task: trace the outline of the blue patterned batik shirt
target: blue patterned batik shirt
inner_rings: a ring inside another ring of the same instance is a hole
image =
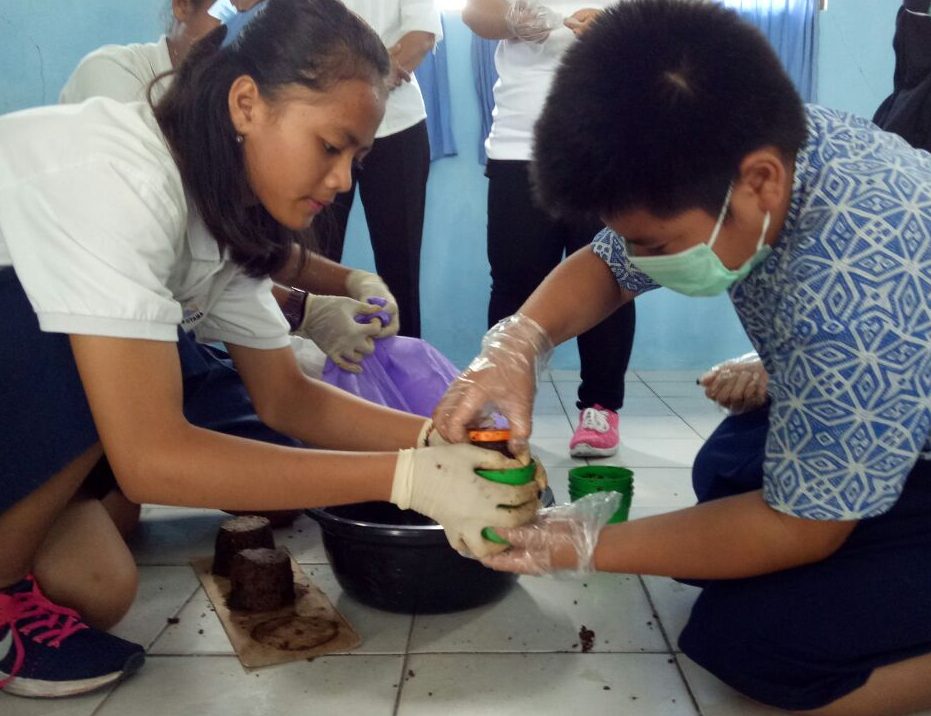
[[[803,518],[823,520],[857,519],[881,515],[894,505],[916,460],[931,457],[931,154],[913,149],[896,135],[883,132],[866,120],[820,107],[807,106],[808,138],[796,161],[792,199],[785,224],[768,258],[729,290],[736,312],[769,373],[770,421],[764,465],[764,499],[774,509]],[[596,237],[592,250],[610,266],[620,286],[638,292],[658,287],[628,262],[622,239],[607,229]]]

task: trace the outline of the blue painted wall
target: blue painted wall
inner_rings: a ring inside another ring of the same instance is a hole
[[[462,366],[475,353],[484,330],[489,281],[484,242],[486,181],[476,155],[479,142],[478,110],[472,83],[469,51],[470,35],[456,13],[447,13],[446,21],[455,136],[461,154],[432,164],[424,242],[422,291],[425,337]],[[60,88],[82,55],[102,44],[149,41],[158,36],[165,25],[167,0],[89,0],[79,3],[66,0],[0,0],[0,113],[56,101]],[[830,8],[819,17],[819,102],[869,116],[891,88],[893,61],[891,42],[898,0],[830,0]],[[726,298],[687,299],[659,290],[638,300],[638,325],[632,367],[648,369],[698,368],[750,348]],[[359,202],[350,223],[345,261],[369,269],[373,262]],[[563,346],[553,364],[559,367],[576,367],[575,346]]]

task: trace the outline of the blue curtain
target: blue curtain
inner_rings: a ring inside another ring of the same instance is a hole
[[[804,101],[816,101],[816,42],[817,0],[717,0],[726,6],[733,8],[747,20],[758,27],[771,43]],[[492,89],[497,79],[494,63],[494,54],[498,41],[486,40],[473,34],[471,52],[474,82],[479,101],[481,115],[480,162],[485,163],[484,140],[491,128],[491,117],[494,104]]]
[[[432,160],[458,154],[453,134],[451,120],[450,89],[447,60],[446,43],[443,39],[437,45],[434,52],[428,54],[416,69],[415,74],[423,95],[427,114],[427,126]],[[444,22],[444,37],[446,35]]]
[[[818,0],[718,0],[723,4],[734,9],[745,19],[759,28],[771,43],[804,101],[816,101],[816,25],[818,10]]]
[[[483,165],[486,161],[484,141],[490,130],[492,122],[492,111],[494,107],[493,88],[498,78],[494,62],[494,54],[497,47],[498,41],[485,39],[473,34],[471,48],[471,56],[474,84],[478,98],[481,117],[481,130],[479,140],[479,160]]]

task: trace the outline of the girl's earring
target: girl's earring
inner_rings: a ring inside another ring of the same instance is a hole
[[[241,145],[244,141],[244,136],[240,134],[236,134],[236,142]]]

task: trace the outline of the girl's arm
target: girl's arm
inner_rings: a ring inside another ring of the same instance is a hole
[[[233,349],[242,364],[246,386],[256,392],[258,413],[272,426],[298,433],[295,437],[323,444],[331,436],[337,448],[364,447],[391,452],[347,453],[288,448],[226,435],[192,426],[183,416],[181,372],[175,343],[169,342],[75,335],[70,338],[74,355],[103,446],[123,491],[131,501],[240,510],[271,510],[389,499],[399,447],[413,447],[422,419],[382,409],[359,406],[350,397],[342,398],[304,378],[296,367],[286,368],[279,382],[255,377],[255,371],[274,373],[287,363],[285,351],[250,351],[268,355],[256,357],[239,348]]]
[[[424,418],[369,402],[303,374],[297,364],[292,349],[258,350],[227,344],[230,353],[262,421],[279,432],[295,437],[312,446],[338,450],[364,450],[395,451],[402,448],[414,447]]]

